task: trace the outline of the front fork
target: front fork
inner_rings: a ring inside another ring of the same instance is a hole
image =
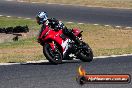
[[[61,53],[58,46],[57,45],[54,41],[50,42],[49,44],[53,52],[55,52],[55,53],[59,51]]]
[[[50,42],[52,43],[49,43],[50,46],[53,51],[55,51],[56,46],[54,41]]]

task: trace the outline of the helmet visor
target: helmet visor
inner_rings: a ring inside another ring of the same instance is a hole
[[[44,19],[37,17],[36,16],[36,20],[38,24],[42,24],[44,22],[42,20]]]

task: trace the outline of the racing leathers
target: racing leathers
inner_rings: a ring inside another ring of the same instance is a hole
[[[50,18],[52,19],[46,19],[48,20],[44,22],[39,33],[39,37],[40,36],[42,32],[46,27],[46,25],[47,25],[56,31],[58,30],[62,30],[64,35],[65,35],[71,39],[71,40],[75,41],[75,43],[79,44],[80,42],[81,41],[77,38],[79,37],[77,37],[73,34],[71,29],[67,29],[66,25],[65,27],[64,24],[62,22],[54,18]],[[40,42],[40,40],[38,37],[38,42]]]

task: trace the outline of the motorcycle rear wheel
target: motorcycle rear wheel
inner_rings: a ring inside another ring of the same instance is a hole
[[[52,49],[48,43],[46,43],[43,47],[43,53],[47,59],[47,60],[53,64],[61,64],[62,62],[62,56],[60,52],[57,48],[54,50],[52,50]]]
[[[83,42],[83,45],[87,48],[85,48],[81,50],[77,53],[77,58],[84,62],[91,62],[93,59],[93,54],[92,50],[89,46],[89,45]]]

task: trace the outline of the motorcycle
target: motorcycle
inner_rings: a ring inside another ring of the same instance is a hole
[[[70,38],[65,35],[64,35],[62,30],[57,30],[57,31],[53,29],[52,29],[48,26],[46,26],[45,29],[44,29],[39,37],[40,41],[41,39],[40,43],[43,47],[43,53],[49,62],[53,63],[54,64],[61,64],[62,62],[62,60],[73,60],[73,57],[76,57],[76,59],[79,59],[84,62],[89,62],[93,60],[93,54],[92,50],[89,46],[89,45],[82,41],[82,33],[83,31],[78,30],[80,29],[72,29],[72,33],[77,37],[79,38],[80,42],[80,44],[76,44],[75,41],[71,40]],[[69,55],[73,54],[72,55],[72,56]]]

